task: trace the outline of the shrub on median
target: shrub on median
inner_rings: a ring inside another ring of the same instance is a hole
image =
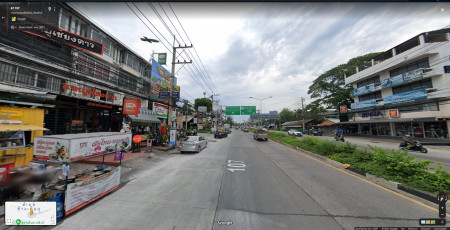
[[[433,162],[428,160],[418,161],[415,160],[416,157],[409,156],[407,151],[401,150],[396,150],[388,151],[384,149],[370,146],[370,149],[358,149],[356,146],[349,143],[343,144],[338,144],[334,142],[311,137],[307,137],[302,140],[300,140],[295,137],[286,135],[287,134],[276,132],[269,132],[269,138],[286,143],[292,146],[301,148],[326,157],[344,164],[349,164],[354,168],[358,169],[382,178],[398,182],[413,188],[419,189],[437,194],[442,191],[446,192],[450,192],[450,173],[440,165],[437,169],[435,173],[429,171],[429,164]]]

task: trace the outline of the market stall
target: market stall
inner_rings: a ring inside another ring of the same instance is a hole
[[[120,187],[120,165],[116,167],[109,166],[105,167],[103,163],[95,167],[91,165],[84,167],[72,167],[72,163],[93,157],[113,153],[119,154],[118,160],[122,160],[122,152],[131,148],[131,134],[115,132],[101,132],[99,133],[88,133],[44,136],[36,137],[34,150],[33,154],[36,162],[48,165],[56,165],[62,174],[50,183],[44,185],[45,192],[53,191],[52,199],[62,199],[64,204],[64,215],[66,216],[102,197]]]

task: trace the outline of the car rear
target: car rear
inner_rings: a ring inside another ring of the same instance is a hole
[[[179,151],[184,152],[196,152],[199,147],[199,143],[197,139],[197,137],[193,136],[189,136],[185,138],[180,142],[180,143],[178,147]]]

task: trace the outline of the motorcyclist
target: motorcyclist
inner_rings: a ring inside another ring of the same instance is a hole
[[[335,139],[337,140],[341,139],[343,135],[343,131],[342,130],[338,128],[338,129],[334,131],[335,135]]]
[[[416,140],[415,140],[408,134],[407,134],[403,137],[403,141],[405,141],[402,143],[408,146],[412,146],[416,145]]]

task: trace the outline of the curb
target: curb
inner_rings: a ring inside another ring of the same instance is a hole
[[[348,166],[347,170],[352,172],[351,173],[360,177],[363,177],[368,180],[374,183],[391,190],[395,191],[399,190],[415,196],[436,204],[438,203],[436,196],[430,193],[411,188],[408,187],[402,184],[397,182],[391,181],[372,175],[360,170]],[[342,163],[338,162],[317,154],[308,151],[303,149],[294,147],[290,145],[276,140],[270,139],[270,140],[292,148],[295,150],[300,151],[307,154],[320,159],[328,163],[329,164],[339,168],[344,168]]]

